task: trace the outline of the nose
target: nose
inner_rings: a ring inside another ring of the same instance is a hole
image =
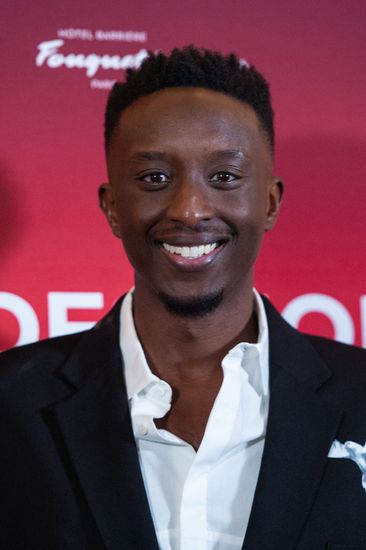
[[[180,222],[193,227],[203,220],[211,220],[214,214],[212,203],[210,196],[210,191],[201,183],[189,181],[176,183],[169,198],[169,202],[166,213],[168,218],[173,221]]]

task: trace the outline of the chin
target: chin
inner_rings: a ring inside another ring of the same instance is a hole
[[[214,292],[193,296],[186,297],[167,294],[163,292],[159,293],[159,297],[166,309],[171,313],[177,316],[189,318],[194,318],[205,317],[217,309],[223,300],[224,290],[221,289]]]

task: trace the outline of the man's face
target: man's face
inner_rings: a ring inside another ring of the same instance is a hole
[[[199,88],[169,88],[138,99],[123,112],[111,144],[107,162],[110,184],[102,186],[100,193],[102,207],[108,218],[115,235],[122,239],[128,257],[135,271],[135,293],[163,295],[185,301],[191,301],[220,293],[235,295],[252,283],[252,269],[265,232],[274,226],[281,195],[281,183],[272,177],[272,160],[269,145],[253,109],[242,102],[218,92]]]

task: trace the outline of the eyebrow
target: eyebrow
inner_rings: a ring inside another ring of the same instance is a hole
[[[248,156],[246,152],[244,150],[240,149],[226,149],[222,150],[217,150],[211,153],[210,156],[214,158],[221,159],[223,160],[235,158],[240,160],[244,160]]]
[[[140,160],[154,161],[158,160],[159,161],[166,160],[167,156],[167,155],[161,152],[157,151],[141,151],[139,152],[133,153],[129,159],[131,161],[142,161]]]
[[[221,160],[226,160],[235,158],[241,160],[248,158],[246,152],[241,149],[219,149],[209,154],[210,158]],[[163,161],[167,159],[170,155],[157,151],[140,151],[135,153],[130,156],[129,161],[135,162],[142,161]]]

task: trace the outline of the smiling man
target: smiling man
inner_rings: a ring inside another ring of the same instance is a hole
[[[312,550],[366,548],[366,496],[360,471],[363,466],[362,450],[366,437],[366,352],[321,338],[302,335],[287,325],[270,304],[253,289],[253,268],[265,233],[275,226],[283,191],[282,181],[273,175],[273,116],[267,82],[254,68],[240,64],[236,57],[189,48],[149,56],[138,71],[128,71],[126,82],[114,85],[106,109],[106,154],[109,182],[100,186],[99,200],[114,235],[121,240],[135,272],[135,287],[90,331],[47,341],[4,353],[0,360],[0,405],[2,493],[0,547],[6,549],[64,549],[261,550]]]

